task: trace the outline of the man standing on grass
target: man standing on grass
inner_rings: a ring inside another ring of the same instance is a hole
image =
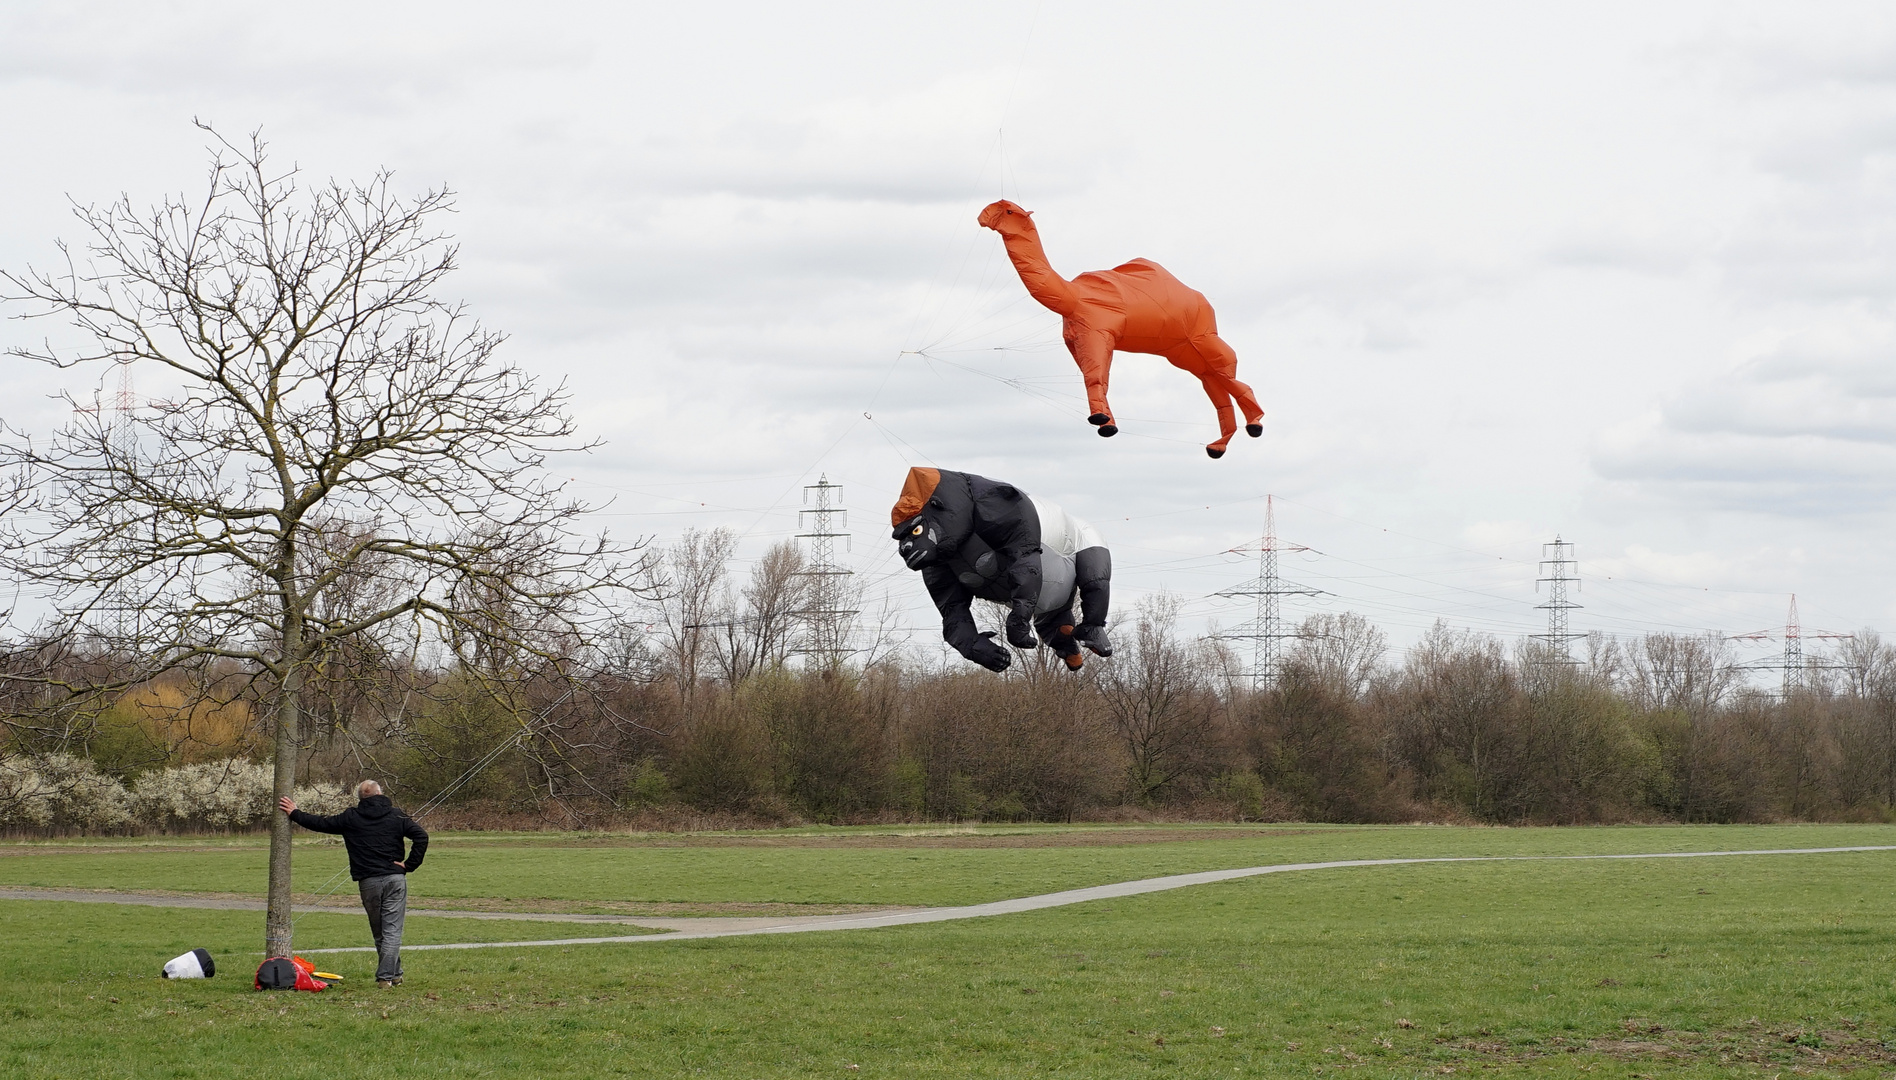
[[[297,810],[294,800],[280,797],[279,805],[293,823],[314,831],[342,835],[348,853],[351,877],[356,881],[378,951],[377,987],[386,989],[402,983],[400,952],[407,898],[406,875],[421,866],[428,843],[428,834],[405,812],[393,806],[377,781],[364,780],[355,787],[359,805],[332,816],[317,816]],[[404,838],[414,842],[404,857]]]

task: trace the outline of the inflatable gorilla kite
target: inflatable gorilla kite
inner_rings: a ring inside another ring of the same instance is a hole
[[[1221,438],[1205,447],[1210,458],[1222,458],[1236,429],[1232,403],[1234,398],[1245,415],[1247,435],[1261,436],[1263,412],[1249,386],[1235,378],[1237,355],[1217,334],[1215,314],[1207,299],[1155,263],[1141,257],[1107,271],[1084,272],[1069,282],[1051,268],[1029,212],[1004,199],[984,208],[977,223],[1001,234],[1008,255],[1033,299],[1063,317],[1063,337],[1083,376],[1092,413],[1088,418],[1102,436],[1113,436],[1118,430],[1106,397],[1114,350],[1158,355],[1199,378],[1219,417]]]
[[[891,517],[900,553],[909,569],[919,570],[943,619],[943,638],[966,658],[998,672],[1008,668],[1012,655],[977,630],[969,606],[976,597],[1009,605],[1005,634],[1010,644],[1023,649],[1046,643],[1075,671],[1082,667],[1081,645],[1101,656],[1112,655],[1105,627],[1109,602],[1111,557],[1095,529],[1049,502],[1031,496],[1010,485],[972,474],[912,467]],[[1082,618],[1074,618],[1074,595],[1077,587]]]

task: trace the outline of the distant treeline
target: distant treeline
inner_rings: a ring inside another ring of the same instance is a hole
[[[1025,655],[1004,675],[891,648],[860,660],[800,656],[781,619],[760,631],[741,601],[680,614],[670,636],[661,611],[617,661],[579,673],[430,670],[371,656],[345,657],[307,688],[304,779],[329,793],[363,776],[384,779],[410,808],[440,798],[445,821],[598,827],[695,815],[723,821],[1080,820],[1148,816],[1266,821],[1567,823],[1633,821],[1889,820],[1896,802],[1896,651],[1865,631],[1784,695],[1750,689],[1718,637],[1654,635],[1624,643],[1595,637],[1568,663],[1543,648],[1437,626],[1409,651],[1391,656],[1382,633],[1357,615],[1319,616],[1304,623],[1273,684],[1256,690],[1225,644],[1178,633],[1172,604],[1159,598],[1116,629],[1117,654],[1074,675],[1044,656]],[[0,762],[0,826],[17,829],[240,827],[263,816],[260,770],[228,767],[260,756],[269,711],[245,699],[242,672],[211,670],[196,682],[178,676],[133,687],[89,711],[16,694],[8,706],[7,753]],[[243,813],[188,810],[218,799],[162,796],[220,776],[244,783]],[[113,658],[68,656],[36,665],[109,665]],[[118,805],[92,819],[74,807]]]

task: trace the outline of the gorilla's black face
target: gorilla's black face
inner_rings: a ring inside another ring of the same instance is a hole
[[[941,538],[939,525],[928,515],[918,515],[896,527],[892,535],[898,543],[898,550],[910,570],[919,570],[939,560],[941,554],[939,545]]]

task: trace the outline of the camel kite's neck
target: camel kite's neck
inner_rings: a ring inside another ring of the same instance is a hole
[[[1079,298],[1072,285],[1051,268],[1035,228],[1029,223],[1028,228],[1003,236],[1006,250],[1023,283],[1034,298],[1044,306],[1063,316],[1072,316],[1078,310]]]

